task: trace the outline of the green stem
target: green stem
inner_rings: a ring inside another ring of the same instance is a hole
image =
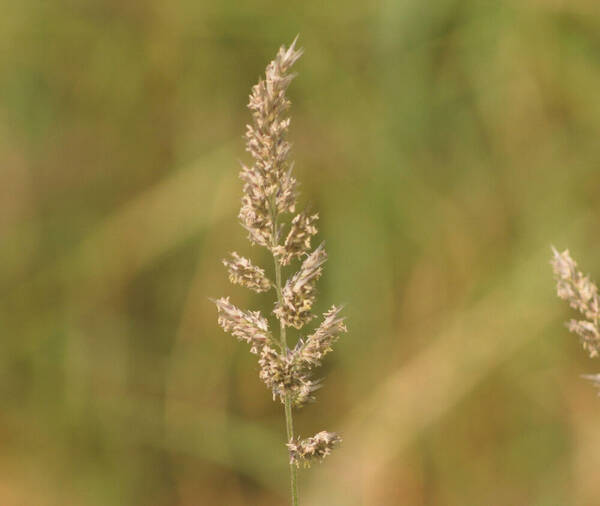
[[[294,434],[293,429],[293,422],[291,402],[289,395],[286,395],[285,402],[285,410],[286,426],[288,438],[288,442],[292,439]],[[290,478],[292,498],[292,502],[293,506],[298,506],[297,476],[297,470],[296,465],[290,462],[289,466],[290,468]]]
[[[284,402],[285,419],[286,423],[287,439],[289,443],[294,437],[293,420],[291,400],[289,394],[286,394]],[[297,470],[296,465],[290,462],[290,477],[292,500],[292,506],[298,506],[297,477]],[[276,284],[277,298],[279,303],[282,304],[282,297],[281,266],[277,258],[274,258],[275,264]],[[282,320],[280,320],[280,337],[282,353],[286,354],[288,350],[286,336],[286,329]]]

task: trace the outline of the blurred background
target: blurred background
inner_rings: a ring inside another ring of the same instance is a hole
[[[282,410],[258,378],[257,358],[216,325],[216,310],[207,298],[229,295],[238,307],[269,310],[272,298],[229,285],[221,259],[232,250],[270,267],[263,250],[250,246],[237,220],[240,198],[239,161],[248,161],[243,139],[248,92],[278,48],[299,33],[305,52],[290,90],[293,151],[303,202],[321,213],[319,240],[326,240],[330,258],[321,281],[317,313],[344,302],[350,331],[327,359],[317,402],[296,413],[296,430],[305,437],[323,429],[341,431],[346,443],[324,464],[299,474],[300,496],[304,505],[491,505],[588,506],[600,504],[600,398],[580,374],[600,372],[600,362],[590,360],[561,323],[573,314],[554,294],[549,247],[569,248],[584,270],[600,281],[600,141],[600,16],[596,0],[304,2],[115,1],[24,1],[3,4],[0,32],[0,502],[4,506],[95,506],[280,505],[288,502],[288,473]]]

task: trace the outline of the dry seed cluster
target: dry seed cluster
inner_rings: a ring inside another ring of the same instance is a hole
[[[277,297],[273,313],[280,323],[280,339],[274,338],[267,321],[258,311],[244,311],[231,304],[227,296],[216,300],[219,325],[227,332],[250,345],[250,351],[259,356],[260,377],[272,392],[274,399],[279,397],[282,403],[298,408],[313,398],[313,393],[319,386],[319,381],[312,378],[313,369],[321,364],[322,359],[346,328],[339,307],[334,306],[324,314],[323,320],[316,330],[305,337],[300,337],[293,348],[288,348],[285,336],[286,327],[292,327],[299,330],[314,317],[312,310],[316,297],[316,283],[321,275],[327,255],[322,244],[311,252],[311,240],[317,233],[316,222],[319,216],[302,211],[286,220],[287,216],[296,212],[297,198],[297,183],[292,174],[292,163],[289,158],[291,146],[287,139],[291,119],[285,115],[291,103],[285,93],[294,76],[290,70],[303,51],[295,49],[296,40],[288,49],[281,47],[274,61],[267,66],[265,80],[261,79],[252,89],[248,106],[252,114],[252,124],[246,128],[246,148],[253,160],[252,166],[243,166],[240,174],[243,184],[242,204],[239,217],[251,243],[266,247],[273,255],[275,266],[275,280],[269,279],[263,268],[256,266],[248,259],[234,252],[229,259],[223,261],[229,272],[230,281],[259,293],[274,289]],[[341,440],[340,435],[323,431],[312,437],[302,440],[291,435],[287,445],[292,463],[298,466],[316,459],[324,459]],[[281,269],[295,260],[302,260],[300,267],[282,287]]]

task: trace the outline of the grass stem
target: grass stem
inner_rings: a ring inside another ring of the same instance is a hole
[[[292,440],[294,436],[292,408],[290,396],[288,393],[285,397],[284,407],[287,438],[288,442]],[[290,461],[290,477],[292,500],[292,506],[298,506],[297,477],[297,467]],[[281,266],[276,257],[275,259],[274,257],[275,265],[276,291],[279,304],[282,302],[281,270]],[[280,320],[280,340],[282,352],[283,354],[287,354],[286,328],[282,320]]]

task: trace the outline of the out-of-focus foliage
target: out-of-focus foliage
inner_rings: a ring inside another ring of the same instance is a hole
[[[303,199],[320,213],[320,239],[326,239],[330,259],[320,285],[320,301],[344,300],[350,330],[325,363],[326,380],[317,404],[301,410],[295,424],[307,436],[324,427],[342,431],[345,443],[327,463],[299,476],[301,497],[305,505],[596,505],[600,492],[596,471],[600,462],[600,399],[580,374],[600,371],[561,324],[569,310],[554,296],[549,245],[566,248],[600,278],[600,96],[600,17],[595,0],[342,2],[68,1],[23,1],[4,4],[0,24],[0,486],[0,504],[47,506],[249,504],[283,504],[288,489],[282,408],[258,380],[256,358],[218,328],[211,298],[227,294],[239,306],[265,309],[266,298],[229,285],[220,259],[225,251],[250,252],[236,219],[242,186],[238,179],[249,89],[279,46],[300,33],[305,52],[291,87],[294,153]]]

